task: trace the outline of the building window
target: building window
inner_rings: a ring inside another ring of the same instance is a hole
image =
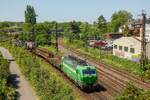
[[[119,50],[123,51],[122,50],[122,46],[119,46]]]
[[[117,45],[114,45],[114,49],[117,49]]]
[[[130,53],[135,53],[135,52],[134,48],[130,48]]]
[[[124,51],[127,52],[128,52],[128,47],[124,47]]]

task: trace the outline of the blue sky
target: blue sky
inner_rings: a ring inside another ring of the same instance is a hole
[[[80,21],[85,21],[92,22],[96,20],[99,15],[103,14],[106,19],[109,20],[110,20],[111,16],[115,11],[122,10],[126,10],[130,12],[136,17],[140,14],[142,9],[146,9],[148,14],[150,15],[150,0],[0,0],[0,21],[24,21],[24,11],[25,9],[27,4],[34,6],[37,14],[38,16],[37,18],[38,22],[45,21],[54,21],[62,22],[75,20]]]

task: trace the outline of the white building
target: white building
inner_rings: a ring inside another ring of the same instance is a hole
[[[147,41],[150,41],[150,24],[146,24],[145,33],[145,37]]]
[[[115,55],[122,58],[126,58],[133,61],[138,62],[140,61],[141,47],[141,43],[140,39],[133,37],[122,37],[118,39],[116,39],[113,43],[113,47],[114,45],[113,50],[113,55]],[[148,43],[147,46],[147,54],[150,59],[150,43]]]

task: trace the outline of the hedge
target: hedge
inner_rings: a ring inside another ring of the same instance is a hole
[[[15,88],[13,88],[9,80],[10,80],[9,64],[9,62],[5,59],[3,59],[1,52],[0,54],[0,100],[15,100],[15,94],[16,96]]]

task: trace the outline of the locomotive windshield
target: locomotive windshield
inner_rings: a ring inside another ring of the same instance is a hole
[[[94,70],[83,70],[83,74],[96,74],[96,71]]]

